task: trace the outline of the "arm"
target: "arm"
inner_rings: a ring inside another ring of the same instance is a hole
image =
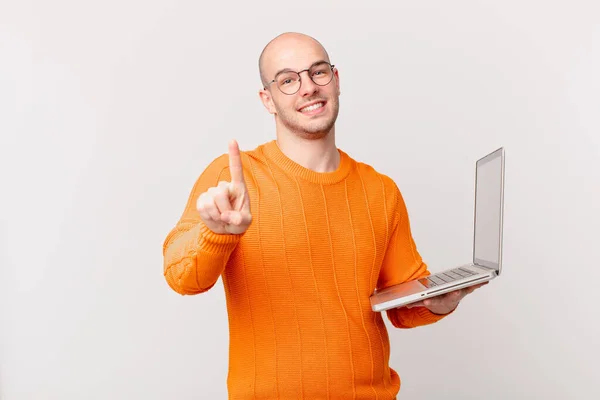
[[[421,278],[430,275],[427,266],[423,261],[416,247],[411,231],[409,218],[405,202],[395,183],[393,189],[395,194],[393,198],[393,209],[391,229],[392,233],[380,272],[378,283],[378,290],[389,286]],[[435,314],[425,307],[400,307],[385,311],[393,326],[400,328],[412,328],[435,323],[451,313],[441,315]]]
[[[196,182],[190,194],[183,213],[176,225],[168,234],[163,243],[164,275],[169,286],[176,292],[183,295],[199,294],[207,291],[214,286],[226,265],[241,236],[236,234],[217,234],[211,231],[203,222],[196,207],[199,196],[210,188],[216,186],[219,181],[231,179],[227,162],[227,156],[223,155],[212,162],[204,171]]]

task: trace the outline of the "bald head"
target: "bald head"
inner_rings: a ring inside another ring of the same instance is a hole
[[[274,72],[278,70],[278,67],[288,67],[293,64],[298,62],[303,57],[312,55],[318,59],[330,61],[328,53],[319,41],[305,34],[293,32],[287,32],[277,36],[266,45],[260,55],[259,60],[259,70],[261,81],[264,87],[273,78]]]

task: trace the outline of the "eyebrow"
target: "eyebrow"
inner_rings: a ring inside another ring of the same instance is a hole
[[[285,68],[275,72],[277,73],[273,76],[277,77],[280,74],[284,72],[288,72],[292,71],[293,72],[298,72],[290,68]],[[327,62],[327,60],[321,59],[323,60],[319,60],[312,63],[308,69],[309,69],[318,64],[325,62]]]

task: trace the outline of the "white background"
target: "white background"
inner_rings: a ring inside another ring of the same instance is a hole
[[[225,399],[228,345],[227,320],[222,284],[201,296],[181,297],[169,289],[162,275],[162,242],[182,211],[193,183],[210,160],[227,151],[227,140],[237,138],[244,150],[274,138],[274,123],[259,101],[258,55],[268,40],[285,31],[301,31],[321,40],[340,72],[341,108],[337,126],[338,147],[395,179],[406,198],[417,246],[433,271],[471,260],[474,160],[501,145],[506,147],[506,179],[504,276],[464,300],[456,314],[438,324],[408,331],[391,328],[392,364],[404,381],[399,399],[600,399],[599,377],[600,189],[600,7],[596,1],[473,0],[435,1],[212,2],[161,0],[45,1],[1,0],[0,15],[0,400],[92,399]]]

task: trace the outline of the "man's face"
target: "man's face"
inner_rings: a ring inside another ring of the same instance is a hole
[[[276,116],[277,122],[283,126],[292,133],[308,139],[316,139],[326,136],[335,124],[339,110],[339,79],[337,70],[331,68],[326,55],[319,46],[313,43],[296,42],[272,50],[265,62],[265,76],[268,82],[275,79],[261,95],[266,108]],[[298,76],[290,72],[300,72],[298,83]]]

